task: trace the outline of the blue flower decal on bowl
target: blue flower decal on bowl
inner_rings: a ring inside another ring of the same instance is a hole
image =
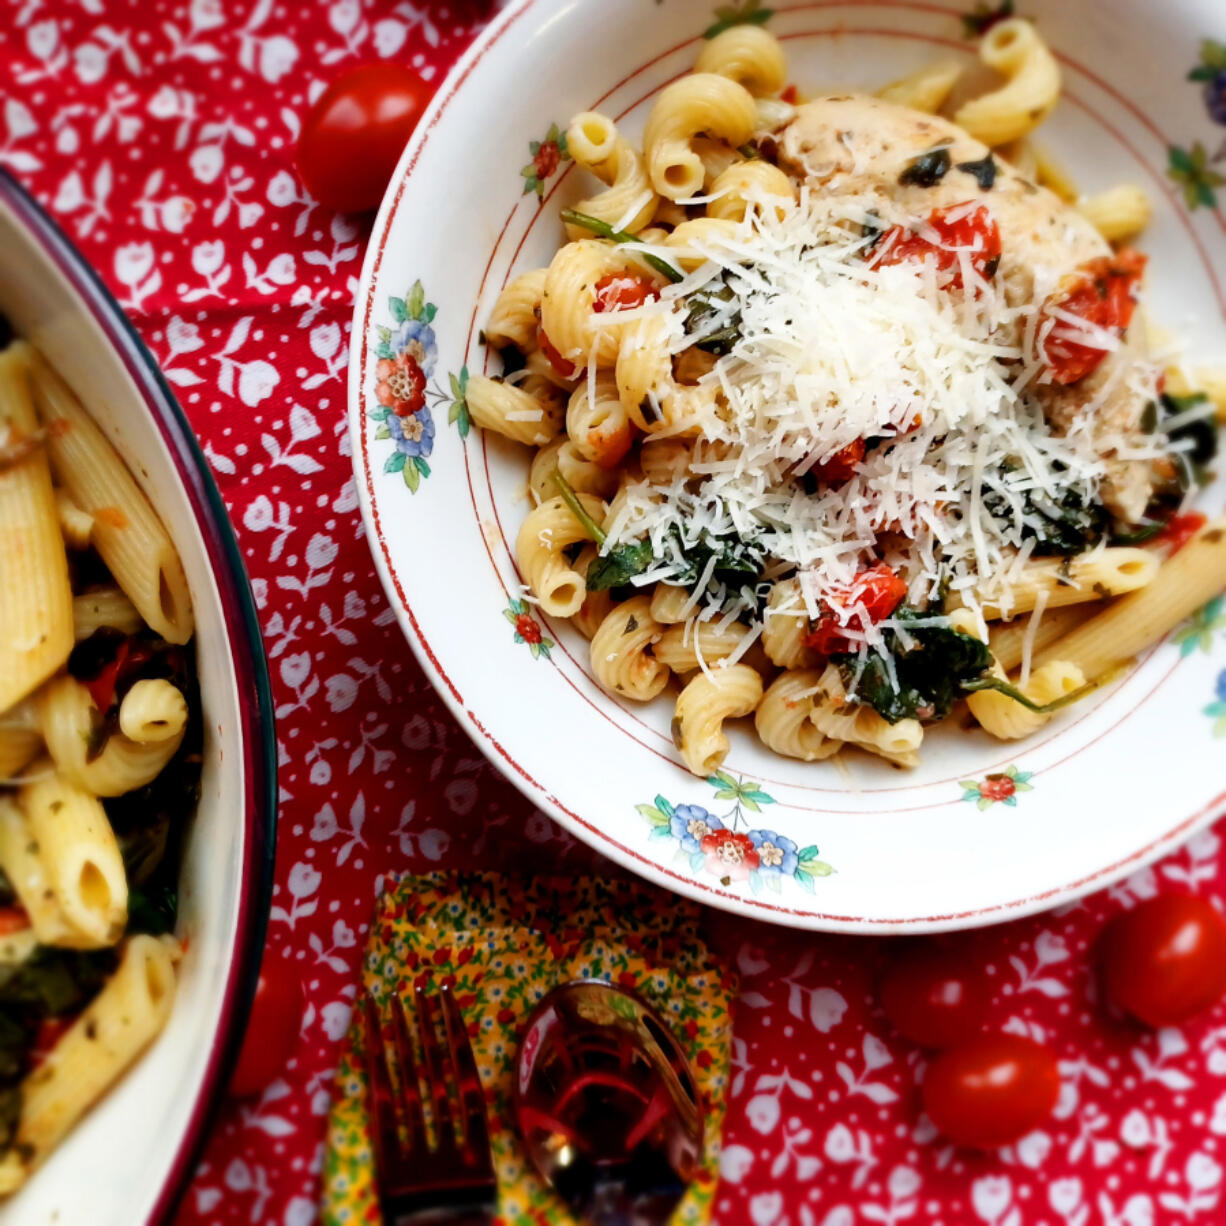
[[[1210,118],[1218,124],[1226,125],[1226,44],[1212,39],[1204,39],[1201,44],[1201,62],[1189,72],[1187,79],[1203,83],[1203,96]]]
[[[686,862],[692,871],[714,875],[724,886],[746,881],[755,894],[765,889],[780,893],[788,880],[813,893],[815,879],[833,874],[833,866],[819,859],[816,845],[800,848],[793,839],[770,829],[752,828],[745,812],[755,813],[776,802],[755,783],[736,778],[720,770],[705,781],[715,790],[715,800],[732,800],[731,808],[718,814],[697,803],[674,804],[659,794],[652,803],[636,806],[638,812],[650,823],[652,839],[670,839],[676,843],[676,859]]]
[[[1218,676],[1216,684],[1216,701],[1208,705],[1205,709],[1205,714],[1214,720],[1212,731],[1214,737],[1226,737],[1226,668]]]

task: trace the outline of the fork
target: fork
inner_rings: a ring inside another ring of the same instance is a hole
[[[459,1007],[449,987],[432,994],[417,987],[410,1003],[397,993],[391,1002],[388,1046],[377,1003],[369,993],[365,995],[366,1053],[376,1180],[385,1223],[392,1226],[431,1222],[468,1226],[492,1226],[497,1203],[497,1185],[491,1157],[483,1089]],[[422,1090],[432,1115],[428,1129]]]

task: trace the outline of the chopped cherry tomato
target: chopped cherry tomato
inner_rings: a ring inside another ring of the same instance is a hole
[[[100,669],[96,677],[81,682],[89,692],[98,711],[105,715],[109,712],[116,699],[118,690],[137,668],[151,658],[152,653],[148,645],[125,638],[117,645],[114,658]]]
[[[108,712],[113,701],[120,671],[127,658],[130,644],[126,640],[120,643],[113,660],[103,667],[96,677],[84,683],[98,711],[104,714]]]
[[[1157,896],[1116,917],[1107,927],[1102,940],[1103,980],[1109,998],[1137,1019],[1153,1027],[1177,1025],[1208,1008],[1226,992],[1226,920],[1214,906],[1202,898],[1177,893]]]
[[[18,906],[0,907],[0,937],[26,930],[31,925],[24,909]]]
[[[990,211],[982,204],[971,205],[964,203],[936,210],[929,217],[927,225],[936,235],[936,243],[925,234],[898,225],[885,233],[875,247],[870,260],[873,267],[898,264],[910,261],[934,260],[944,288],[963,288],[960,251],[968,249],[973,269],[985,280],[991,280],[995,273],[1003,250],[998,226]]]
[[[1148,258],[1128,247],[1114,255],[1091,260],[1068,278],[1043,306],[1040,315],[1040,327],[1048,320],[1054,320],[1043,344],[1045,361],[1055,382],[1064,385],[1075,383],[1093,372],[1109,352],[1090,343],[1075,326],[1051,315],[1055,309],[1074,316],[1117,337],[1123,336],[1131,321],[1136,305],[1136,292]]]
[[[230,1096],[241,1097],[259,1093],[281,1072],[298,1042],[303,1009],[302,989],[293,967],[284,963],[267,965],[262,969],[257,984],[247,1029],[229,1088]]]
[[[1205,514],[1198,511],[1173,515],[1155,539],[1162,544],[1168,545],[1173,553],[1177,552],[1185,546],[1194,535],[1208,522]]]
[[[860,572],[840,597],[840,603],[850,610],[859,608],[867,619],[875,624],[890,616],[906,596],[906,583],[886,564],[882,563]],[[852,642],[844,635],[844,628],[832,614],[825,614],[817,620],[812,629],[804,638],[804,644],[825,656],[853,650]],[[853,611],[850,621],[853,625],[859,620]]]
[[[797,104],[799,97],[798,87],[794,83],[786,86],[786,88],[781,92],[780,97],[782,101],[793,105]]]
[[[923,1106],[938,1129],[955,1144],[980,1148],[994,1148],[1012,1143],[1035,1128],[1050,1112],[1058,1100],[1060,1080],[1056,1059],[1048,1049],[1034,1041],[1011,1033],[988,1035],[943,1052],[928,1066],[922,1088]]]
[[[836,453],[813,470],[816,478],[819,482],[829,485],[843,485],[854,476],[865,456],[866,446],[863,439],[858,439]]]
[[[418,74],[400,65],[384,62],[357,66],[340,75],[323,93],[305,116],[297,148],[297,166],[304,186],[324,207],[343,213],[364,212],[378,207],[404,148],[434,93]]]
[[[595,288],[596,292],[594,311],[598,313],[636,308],[659,297],[659,289],[647,278],[625,274],[610,274],[598,281]]]
[[[44,1062],[65,1032],[70,1028],[76,1019],[70,1015],[65,1017],[45,1017],[40,1021],[30,1053],[31,1067],[36,1068]]]
[[[972,1040],[980,1031],[990,1001],[982,973],[963,960],[938,948],[913,951],[899,956],[883,975],[878,993],[881,1004],[894,1027],[907,1038],[925,1047],[944,1048]]]
[[[570,379],[574,377],[577,369],[575,364],[564,358],[552,343],[542,327],[538,327],[538,343],[540,348],[545,355],[556,372],[564,379]]]

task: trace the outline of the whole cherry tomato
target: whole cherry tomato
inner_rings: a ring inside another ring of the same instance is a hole
[[[860,572],[840,597],[840,602],[850,610],[859,607],[874,625],[890,616],[906,596],[907,586],[887,564],[880,563]],[[832,615],[827,614],[818,619],[804,638],[805,645],[825,655],[850,651],[852,647],[837,619]],[[857,618],[853,613],[849,624],[856,624]]]
[[[969,1041],[979,1035],[989,1002],[989,995],[982,975],[966,961],[934,948],[914,951],[900,956],[888,967],[881,980],[878,997],[891,1023],[905,1037],[925,1047],[945,1048]]]
[[[303,1009],[302,989],[294,969],[288,964],[271,964],[262,969],[258,980],[247,1030],[229,1087],[230,1096],[241,1097],[258,1094],[283,1070],[298,1041]]]
[[[1086,263],[1061,286],[1044,305],[1040,314],[1041,325],[1052,322],[1043,346],[1045,360],[1054,381],[1059,384],[1071,384],[1085,377],[1097,368],[1106,357],[1108,350],[1094,345],[1077,327],[1051,313],[1057,308],[1117,337],[1123,336],[1129,325],[1136,306],[1136,293],[1148,258],[1128,247],[1109,257],[1100,257]]]
[[[297,148],[297,167],[305,187],[324,207],[349,214],[377,208],[406,143],[428,105],[433,91],[414,71],[396,64],[384,62],[358,66],[340,75],[322,94],[305,117]]]
[[[985,1036],[941,1053],[927,1069],[922,1089],[924,1107],[936,1127],[955,1144],[979,1148],[994,1148],[1014,1142],[1040,1124],[1056,1104],[1061,1083],[1055,1058],[1048,1049],[1027,1037],[1004,1033]]]
[[[1120,914],[1107,926],[1102,940],[1103,980],[1108,997],[1139,1020],[1153,1027],[1177,1025],[1214,1004],[1226,990],[1226,920],[1214,906],[1202,898],[1180,894],[1166,894],[1144,901],[1131,911]]]
[[[972,205],[968,202],[936,210],[928,217],[927,228],[935,234],[935,243],[928,234],[914,232],[905,227],[894,227],[881,237],[870,258],[873,267],[928,259],[934,262],[946,288],[963,288],[960,251],[969,250],[972,267],[985,280],[992,280],[1003,249],[998,225],[988,209],[982,205]]]

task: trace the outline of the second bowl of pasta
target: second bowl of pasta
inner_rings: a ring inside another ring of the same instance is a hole
[[[1105,884],[1167,849],[1226,805],[1221,735],[1226,735],[1226,520],[1215,460],[1226,405],[1225,244],[1216,205],[1214,117],[1177,63],[1135,85],[1159,19],[1142,5],[1112,14],[1110,63],[1085,34],[1108,18],[1089,5],[1038,4],[1033,13],[904,4],[659,6],[625,0],[596,10],[525,0],[498,21],[444,87],[405,155],[376,225],[355,318],[350,407],[358,483],[377,561],[414,651],[477,742],[543,809],[626,866],[716,906],[812,928],[917,930],[993,922]],[[1190,0],[1161,15],[1167,45],[1197,57],[1209,9]],[[440,211],[435,189],[461,148],[484,176],[481,195]],[[531,89],[514,86],[526,45],[537,59]]]

